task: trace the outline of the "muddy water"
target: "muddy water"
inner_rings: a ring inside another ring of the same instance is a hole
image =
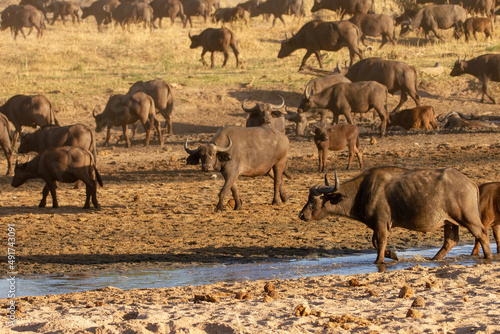
[[[415,265],[430,266],[440,266],[452,264],[472,265],[479,262],[482,258],[468,256],[472,249],[471,245],[454,247],[448,254],[444,261],[432,261],[428,260],[437,252],[438,248],[408,250],[403,252],[399,252],[400,261],[390,261],[385,265],[373,265],[376,256],[373,252],[333,258],[323,258],[265,262],[246,264],[223,264],[208,266],[201,266],[178,269],[164,270],[113,272],[96,275],[76,275],[25,277],[17,280],[17,296],[36,296],[50,294],[58,294],[96,289],[108,286],[113,286],[121,289],[154,288],[209,284],[222,281],[227,282],[249,281],[271,279],[291,279],[295,278],[325,275],[349,275],[379,271],[404,269]],[[2,292],[7,291],[7,280],[2,280],[0,284],[0,298],[5,298]],[[500,261],[497,255],[493,261]]]

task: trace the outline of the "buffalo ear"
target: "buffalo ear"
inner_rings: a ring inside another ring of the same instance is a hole
[[[335,205],[339,203],[343,200],[343,198],[342,194],[338,193],[332,193],[334,194],[329,194],[327,200],[333,205]]]
[[[200,160],[200,155],[198,154],[191,154],[193,155],[189,155],[186,159],[186,164],[189,165],[195,165],[199,164]]]
[[[222,162],[226,162],[231,160],[232,158],[230,154],[226,152],[218,152],[217,155],[217,159]]]

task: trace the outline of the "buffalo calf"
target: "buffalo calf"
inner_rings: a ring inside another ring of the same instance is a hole
[[[483,183],[479,186],[480,198],[480,210],[482,223],[485,226],[487,235],[488,235],[489,226],[492,226],[493,233],[497,246],[497,253],[500,253],[500,182]],[[474,248],[471,255],[479,255],[480,241],[476,238]]]
[[[406,130],[415,129],[420,129],[431,130],[431,128],[436,129],[438,128],[435,119],[435,114],[433,106],[420,106],[410,109],[406,109],[395,112],[389,114],[389,118],[391,126],[400,126]]]
[[[224,61],[222,67],[225,67],[229,56],[228,51],[228,47],[231,47],[234,53],[236,60],[236,67],[240,66],[239,54],[236,38],[233,32],[226,28],[215,29],[213,28],[209,28],[204,30],[201,34],[192,36],[189,34],[191,42],[190,48],[193,49],[201,46],[203,48],[201,58],[203,65],[207,65],[204,59],[204,55],[208,52],[211,52],[211,68],[214,68],[214,52],[219,51],[223,53],[224,57]]]
[[[56,192],[56,182],[73,183],[81,180],[86,186],[86,200],[83,208],[89,208],[91,197],[94,208],[100,208],[96,197],[97,187],[97,183],[102,186],[102,181],[100,175],[97,170],[93,156],[91,152],[83,148],[70,146],[61,147],[48,149],[38,155],[30,161],[22,164],[16,163],[14,172],[15,172],[11,185],[14,187],[18,187],[24,184],[28,179],[39,178],[43,179],[46,183],[42,192],[43,196],[39,206],[41,208],[46,206],[46,201],[49,191],[52,197],[52,208],[59,208]]]
[[[473,35],[475,40],[477,41],[476,32],[485,34],[485,41],[489,38],[493,39],[492,35],[494,27],[493,20],[489,18],[471,17],[466,20],[463,27],[465,39],[467,43],[471,32]]]
[[[349,124],[328,125],[316,126],[314,134],[314,141],[318,150],[318,171],[324,172],[329,150],[340,151],[347,147],[349,150],[349,159],[347,169],[351,168],[350,167],[355,154],[356,154],[361,168],[363,168],[362,152],[360,152],[359,131],[357,126]]]

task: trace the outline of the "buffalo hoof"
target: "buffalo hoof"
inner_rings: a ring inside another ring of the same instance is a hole
[[[59,208],[59,205],[58,204],[54,204],[53,203],[52,208]]]
[[[46,204],[44,203],[40,203],[38,207],[41,208],[45,208],[46,206]]]

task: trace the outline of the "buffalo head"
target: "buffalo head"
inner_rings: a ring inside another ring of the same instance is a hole
[[[184,146],[185,151],[189,154],[185,162],[189,165],[194,165],[198,164],[201,160],[202,167],[202,171],[207,172],[212,171],[217,168],[219,162],[223,162],[231,160],[231,156],[228,152],[232,146],[232,142],[229,136],[227,136],[228,141],[228,145],[224,147],[219,146],[214,143],[200,145],[197,149],[188,149],[188,139],[186,139]]]
[[[250,117],[255,118],[259,125],[266,124],[270,124],[273,117],[280,117],[283,115],[277,109],[281,108],[285,105],[285,101],[283,97],[278,95],[281,98],[282,102],[280,105],[276,105],[268,103],[258,103],[254,106],[250,108],[245,107],[246,98],[242,103],[242,109],[246,112],[250,113]]]
[[[28,179],[26,176],[26,171],[28,164],[27,162],[19,164],[17,160],[16,159],[14,171],[14,176],[11,183],[11,186],[16,187],[18,187],[24,184]]]
[[[314,0],[314,3],[312,9],[311,7],[311,12],[314,12],[312,13],[319,11],[319,10],[324,8],[324,7],[321,0]]]
[[[455,63],[453,68],[450,74],[450,76],[458,76],[466,72],[465,71],[466,62],[459,59],[455,62]]]
[[[405,21],[401,23],[401,27],[400,36],[404,37],[405,36],[409,34],[409,32],[413,31],[413,29],[411,25],[411,21]]]
[[[309,124],[308,116],[309,117],[313,116],[313,112],[303,113],[289,111],[287,108],[287,115],[285,115],[285,117],[288,121],[296,123],[296,134],[297,136],[301,136],[305,135],[305,132]]]
[[[285,40],[282,41],[280,50],[278,54],[278,58],[280,58],[280,59],[288,56],[294,51],[297,49],[294,45],[295,43],[293,36],[289,40],[289,38],[285,36]]]
[[[334,205],[339,203],[343,200],[343,195],[339,191],[339,183],[336,171],[335,174],[335,184],[333,187],[329,185],[326,174],[325,177],[325,185],[316,185],[310,188],[309,194],[307,202],[299,214],[299,219],[306,221],[315,220],[319,220],[323,218],[327,215],[327,211],[325,209],[326,204],[330,205]]]
[[[190,48],[193,49],[202,46],[202,40],[201,35],[195,35],[191,36],[190,32],[188,35],[191,41],[191,43]]]

